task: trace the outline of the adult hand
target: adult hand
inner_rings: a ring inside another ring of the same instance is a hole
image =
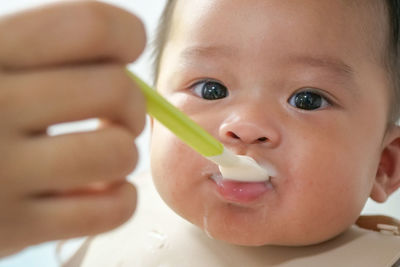
[[[62,239],[95,234],[112,229],[126,221],[134,211],[136,203],[136,192],[133,186],[126,181],[126,177],[134,168],[138,159],[134,139],[143,130],[145,119],[145,103],[140,91],[125,73],[125,65],[138,57],[144,49],[146,40],[144,28],[140,20],[131,14],[116,7],[93,1],[71,1],[38,8],[0,18],[0,216],[0,256],[10,254],[27,246],[50,240]],[[51,136],[46,134],[47,127],[58,123],[80,120],[89,118],[100,118],[106,123],[97,131]]]

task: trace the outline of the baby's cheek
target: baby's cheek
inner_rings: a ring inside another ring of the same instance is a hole
[[[286,213],[296,215],[295,217],[300,219],[302,227],[309,228],[311,234],[317,229],[325,235],[336,234],[353,223],[359,214],[366,199],[365,191],[361,192],[365,186],[365,182],[367,178],[364,170],[358,167],[362,163],[358,160],[353,160],[345,156],[354,153],[347,149],[340,149],[339,145],[333,146],[325,146],[319,145],[314,147],[310,144],[301,148],[295,153],[296,157],[287,157],[286,159],[289,165],[286,173],[282,179],[284,179],[277,189],[281,196],[281,204],[286,208]],[[307,151],[313,151],[313,153],[307,153]]]
[[[200,182],[199,176],[201,172],[199,165],[203,160],[200,156],[189,147],[183,143],[162,126],[155,126],[153,130],[151,156],[152,173],[154,182],[157,189],[164,201],[173,209],[180,214],[185,217],[185,211],[187,207],[193,204],[190,200]]]
[[[157,189],[164,200],[168,201],[168,187],[172,180],[175,175],[175,170],[171,166],[175,165],[175,159],[173,151],[173,144],[174,140],[172,134],[168,130],[161,126],[157,123],[155,123],[153,128],[151,142],[151,168],[153,180],[155,184]]]

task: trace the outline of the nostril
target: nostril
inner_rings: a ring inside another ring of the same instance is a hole
[[[241,140],[241,137],[234,133],[235,132],[230,131],[226,133],[227,136],[234,139],[238,139]],[[261,137],[256,139],[251,143],[263,143],[268,141],[269,139],[266,137]]]
[[[227,133],[228,136],[233,138],[236,139],[240,139],[240,137],[233,132],[230,131],[228,132]]]
[[[252,144],[263,143],[267,142],[270,140],[266,137],[261,137],[257,139],[255,139],[252,143]]]

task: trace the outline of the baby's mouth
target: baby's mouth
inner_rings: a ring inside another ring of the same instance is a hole
[[[272,191],[273,187],[270,181],[256,182],[240,182],[227,179],[222,177],[223,176],[219,173],[211,175],[211,179],[215,182],[217,186],[217,190],[221,197],[230,202],[242,204],[250,203],[258,199],[266,193]]]

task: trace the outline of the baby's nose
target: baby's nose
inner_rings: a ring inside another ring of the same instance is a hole
[[[278,131],[271,126],[259,124],[259,123],[241,119],[223,123],[219,130],[220,137],[223,142],[233,144],[237,143],[254,144],[267,144],[269,147],[274,146],[278,143],[279,138]]]

